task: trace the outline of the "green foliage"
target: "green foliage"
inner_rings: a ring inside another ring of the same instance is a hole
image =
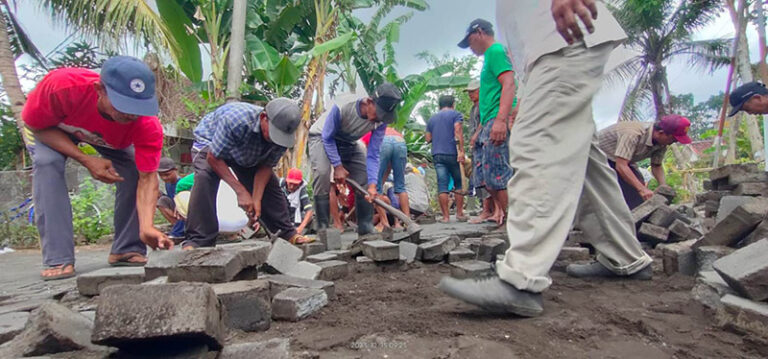
[[[28,223],[27,216],[22,216],[13,220],[6,211],[0,218],[3,224],[0,227],[0,238],[3,238],[0,247],[7,246],[16,249],[20,249],[35,248],[39,247],[39,234],[35,225]]]
[[[0,170],[5,170],[14,169],[19,162],[20,154],[25,151],[24,144],[20,135],[15,120],[10,112],[10,108],[6,105],[2,105],[0,108]]]
[[[184,13],[182,7],[175,1],[167,0],[156,2],[158,10],[163,21],[167,27],[168,31],[175,41],[177,47],[176,51],[185,55],[178,58],[177,62],[179,69],[185,74],[187,78],[193,82],[198,82],[202,80],[202,61],[197,39],[186,30],[192,28],[192,22]]]
[[[73,213],[73,226],[75,236],[81,237],[87,243],[92,243],[107,234],[112,233],[113,229],[114,207],[114,186],[108,185],[103,185],[95,186],[91,179],[87,178],[80,184],[79,192],[71,198],[72,209]]]
[[[689,136],[696,140],[704,139],[703,135],[709,130],[717,126],[717,123],[723,102],[723,91],[716,95],[712,95],[708,100],[694,104],[693,94],[689,94],[672,95],[670,102],[671,113],[678,114],[687,117],[691,122],[691,126],[689,130]]]

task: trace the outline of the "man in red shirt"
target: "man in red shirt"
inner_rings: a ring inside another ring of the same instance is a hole
[[[30,94],[22,113],[23,120],[34,136],[27,136],[29,150],[33,158],[33,196],[35,208],[35,220],[41,239],[44,269],[40,275],[44,280],[59,279],[74,276],[74,248],[72,212],[65,180],[65,161],[70,157],[82,164],[94,178],[108,184],[115,183],[117,188],[114,214],[115,236],[108,262],[114,266],[140,266],[146,263],[146,246],[168,250],[174,243],[152,224],[158,192],[157,170],[163,143],[163,130],[157,118],[158,104],[155,95],[155,76],[144,63],[133,57],[117,56],[105,61],[100,74],[86,69],[64,68],[50,71]],[[103,157],[86,155],[78,149],[77,142],[89,142]]]

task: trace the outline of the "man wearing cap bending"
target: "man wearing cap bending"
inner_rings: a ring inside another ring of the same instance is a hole
[[[478,158],[473,159],[479,163],[474,167],[481,172],[481,177],[486,189],[494,200],[502,209],[502,213],[498,218],[498,224],[502,225],[508,201],[507,190],[507,183],[513,172],[509,162],[509,145],[508,138],[510,124],[515,120],[511,114],[516,105],[514,72],[512,66],[503,46],[495,40],[493,28],[490,22],[482,19],[476,19],[470,23],[464,38],[457,46],[464,48],[470,48],[475,55],[484,57],[480,78],[479,100],[480,122],[481,130],[475,143],[479,142],[480,149]]]
[[[314,212],[311,203],[303,176],[302,171],[297,168],[293,168],[288,171],[288,175],[280,180],[280,186],[283,191],[288,203],[289,213],[298,233],[304,233],[312,221]]]
[[[635,279],[652,279],[651,257],[643,251],[636,237],[632,215],[622,198],[615,172],[608,166],[606,154],[599,149],[596,129],[592,114],[592,99],[601,85],[605,66],[611,53],[627,36],[602,2],[591,0],[497,0],[497,16],[501,37],[505,39],[523,80],[521,106],[510,136],[510,162],[515,171],[508,185],[511,201],[508,210],[507,229],[510,245],[503,258],[496,262],[496,276],[479,279],[460,280],[444,277],[439,287],[449,295],[492,312],[511,313],[528,317],[540,315],[543,311],[542,294],[552,283],[549,273],[575,220],[597,252],[597,261],[589,264],[571,264],[566,269],[569,276]],[[594,224],[585,226],[585,220]]]
[[[607,155],[609,164],[618,173],[618,181],[625,200],[630,210],[635,208],[653,196],[653,192],[646,186],[644,178],[637,168],[636,162],[650,157],[651,171],[660,186],[666,184],[664,170],[662,163],[668,146],[676,142],[689,145],[692,141],[687,133],[691,123],[687,118],[676,115],[667,115],[656,123],[630,121],[620,122],[601,130],[598,134],[600,148]]]
[[[181,244],[184,250],[215,246],[219,229],[217,220],[216,199],[220,181],[226,182],[236,193],[238,204],[256,225],[262,220],[270,231],[295,244],[311,241],[296,232],[278,179],[273,169],[288,148],[293,147],[295,140],[294,134],[300,123],[300,109],[296,103],[286,98],[278,98],[271,101],[263,108],[249,103],[235,102],[224,104],[205,116],[194,130],[195,139],[192,150],[194,174],[194,185],[191,190],[186,230],[186,240]],[[268,209],[263,209],[263,203],[268,203]]]
[[[328,228],[330,206],[329,199],[332,168],[335,185],[342,186],[348,177],[367,187],[368,196],[362,196],[356,193],[356,209],[358,233],[362,235],[374,232],[372,199],[376,198],[380,151],[387,125],[393,122],[396,109],[402,98],[400,91],[392,83],[385,83],[377,86],[372,96],[353,100],[335,105],[320,116],[310,129],[308,145],[311,164],[317,229]],[[372,133],[367,150],[358,140],[371,131]]]
[[[766,89],[766,85],[759,82],[749,82],[735,89],[729,96],[729,102],[732,107],[729,117],[736,115],[739,111],[743,111],[753,115],[764,114],[768,114],[768,89]]]
[[[33,194],[36,222],[41,239],[44,269],[40,274],[43,280],[59,279],[73,276],[75,263],[72,213],[65,178],[65,163],[68,157],[78,161],[98,180],[108,184],[115,183],[117,188],[114,215],[115,237],[108,259],[110,265],[144,265],[146,261],[146,247],[169,249],[174,245],[163,233],[154,227],[153,220],[158,192],[157,170],[163,143],[163,130],[157,118],[158,104],[155,95],[155,77],[145,64],[136,58],[117,56],[105,61],[100,73],[78,68],[64,68],[55,70],[46,75],[29,95],[21,115],[28,130],[25,134],[28,148],[33,158]],[[90,143],[102,157],[85,155],[77,146],[78,141]]]
[[[160,161],[158,169],[158,175],[165,185],[165,193],[160,195],[157,201],[157,209],[172,226],[169,236],[172,240],[181,240],[184,236],[184,232],[185,222],[177,212],[174,198],[176,194],[176,187],[180,179],[176,165],[173,159],[164,156]]]

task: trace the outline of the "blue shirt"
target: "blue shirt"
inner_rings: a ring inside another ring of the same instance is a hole
[[[173,226],[169,234],[173,237],[180,237],[184,236],[185,230],[185,221],[179,219]],[[176,183],[165,183],[166,196],[172,199],[175,197],[176,191]]]
[[[200,149],[207,146],[213,156],[228,163],[233,163],[243,167],[255,167],[260,166],[275,167],[287,149],[268,141],[262,136],[259,124],[259,114],[263,111],[261,107],[246,103],[238,102],[231,102],[223,105],[205,116],[194,130],[195,140],[193,147]]]
[[[449,110],[442,110],[430,118],[427,125],[427,132],[431,133],[432,139],[432,155],[458,155],[456,144],[454,125],[463,121],[462,115],[458,111],[447,109]]]

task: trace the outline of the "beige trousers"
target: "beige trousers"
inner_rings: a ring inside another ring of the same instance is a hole
[[[581,42],[542,57],[531,67],[524,84],[525,88],[518,116],[510,135],[510,162],[515,172],[507,185],[509,200],[507,229],[510,246],[503,260],[497,261],[497,270],[500,278],[522,290],[541,292],[550,286],[552,281],[548,274],[562,247],[578,211],[577,223],[598,252],[597,260],[616,273],[626,275],[638,272],[653,261],[642,249],[637,239],[631,214],[622,197],[614,170],[608,166],[606,155],[599,149],[591,105],[593,97],[601,85],[605,63],[614,47],[613,42],[587,48]]]

